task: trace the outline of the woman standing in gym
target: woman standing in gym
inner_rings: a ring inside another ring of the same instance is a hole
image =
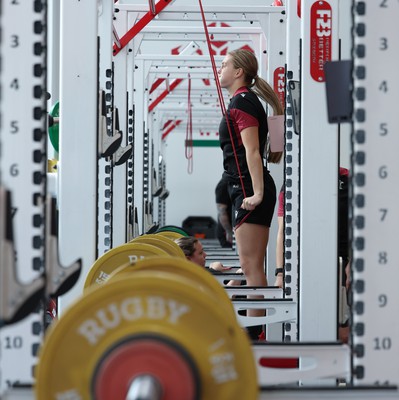
[[[229,192],[233,207],[235,235],[241,266],[246,278],[248,286],[267,286],[267,281],[264,269],[264,262],[270,227],[276,201],[276,187],[264,161],[268,139],[268,129],[266,112],[258,96],[273,107],[274,115],[283,115],[283,109],[276,94],[267,82],[258,76],[258,63],[254,54],[246,50],[238,49],[228,53],[218,71],[219,80],[221,87],[227,89],[231,98],[227,111],[221,122],[219,129],[220,145],[223,151],[224,172],[223,177],[229,181]],[[267,162],[278,163],[281,159],[283,153],[272,153],[267,149]],[[249,332],[251,338],[256,340],[261,332],[261,327],[254,327]],[[264,315],[264,310],[248,310],[248,316]],[[226,115],[229,121],[229,129],[226,122]]]

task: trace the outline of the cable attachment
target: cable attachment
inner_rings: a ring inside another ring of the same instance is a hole
[[[120,146],[122,139],[122,134],[119,132],[114,133],[113,130],[113,135],[109,136],[107,130],[106,104],[105,93],[102,89],[99,93],[98,110],[98,116],[99,152],[100,156],[104,158],[109,157],[117,151]]]
[[[133,149],[132,145],[128,143],[128,145],[124,147],[120,146],[118,148],[113,155],[113,165],[116,166],[124,164],[130,157],[132,153]],[[114,136],[120,134],[122,139],[123,132],[120,130],[119,117],[119,113],[118,108],[114,108],[113,118],[114,130],[113,132]]]
[[[79,278],[82,267],[81,258],[68,267],[63,267],[59,261],[58,244],[58,221],[56,203],[56,199],[49,195],[46,201],[46,244],[45,248],[46,254],[45,258],[46,268],[46,294],[51,297],[58,297],[64,294],[74,286]]]
[[[17,322],[25,318],[35,310],[44,296],[45,282],[44,276],[40,276],[27,284],[23,284],[18,280],[16,272],[17,270],[13,233],[11,192],[0,186],[0,280],[2,289],[0,292],[0,327]]]

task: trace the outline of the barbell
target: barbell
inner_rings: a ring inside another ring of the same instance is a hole
[[[38,399],[131,399],[173,400],[180,399],[216,399],[227,400],[256,399],[258,395],[257,375],[250,343],[246,334],[239,325],[233,313],[227,311],[227,300],[213,292],[208,282],[209,273],[188,261],[180,258],[166,256],[158,258],[145,258],[112,274],[104,285],[92,285],[84,290],[84,294],[49,329],[39,355],[36,377],[36,394]],[[216,281],[215,291],[224,290]]]

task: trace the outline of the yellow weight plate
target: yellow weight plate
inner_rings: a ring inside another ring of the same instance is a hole
[[[138,260],[153,256],[167,255],[167,252],[158,247],[153,246],[149,244],[137,243],[127,243],[110,250],[97,259],[89,271],[85,281],[84,288],[86,288],[92,285],[100,285],[106,281],[111,273],[118,267],[127,263],[131,264],[137,262]]]
[[[35,398],[50,400],[64,398],[105,400],[103,399],[125,400],[130,383],[139,376],[149,372],[160,382],[164,391],[163,400],[185,399],[254,400],[258,398],[257,374],[252,349],[246,334],[210,297],[205,295],[188,279],[160,271],[137,271],[134,275],[113,281],[103,286],[101,290],[88,289],[85,295],[66,310],[60,320],[50,326],[39,354],[39,361],[36,371]],[[180,373],[173,376],[175,359],[181,371],[181,384],[188,379],[188,395],[178,396],[169,392],[179,379]],[[101,392],[108,386],[111,394]],[[145,366],[141,367],[142,360],[148,360]]]
[[[190,279],[197,288],[213,297],[216,304],[228,312],[230,316],[236,320],[236,313],[232,303],[226,291],[214,277],[202,267],[186,259],[182,259],[174,257],[167,257],[159,256],[140,260],[133,265],[129,264],[122,265],[114,270],[109,277],[108,282],[122,275],[126,276],[130,274],[134,274],[137,271],[160,271],[169,272],[185,278]]]
[[[152,234],[144,234],[146,235],[139,236],[130,241],[130,243],[143,243],[152,245],[160,248],[166,251],[169,255],[177,257],[184,258],[185,260],[185,256],[183,250],[179,246],[179,245],[172,240],[164,236]]]
[[[158,235],[166,237],[172,240],[178,239],[182,237],[183,237],[183,235],[176,232],[168,231],[164,231],[160,232],[156,232],[155,235]]]

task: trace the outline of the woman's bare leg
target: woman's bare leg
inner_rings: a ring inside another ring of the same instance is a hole
[[[264,270],[266,249],[269,236],[269,229],[267,226],[245,223],[244,223],[236,229],[235,234],[241,267],[245,275],[248,286],[267,286],[267,278]],[[248,310],[247,315],[252,316],[261,316],[265,315],[265,310]]]

